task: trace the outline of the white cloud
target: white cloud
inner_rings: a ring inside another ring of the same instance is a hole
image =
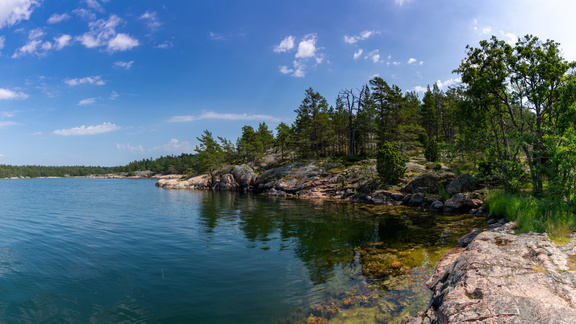
[[[40,28],[35,28],[37,29],[30,30],[28,38],[30,39],[28,40],[32,40],[40,38],[45,35],[44,31]]]
[[[363,51],[364,50],[360,49],[354,53],[354,60],[358,59],[362,55]]]
[[[173,47],[173,44],[170,42],[167,42],[160,44],[156,46],[156,48],[167,49]]]
[[[101,4],[96,0],[85,0],[87,6],[98,12],[103,13],[104,11],[104,10]],[[108,1],[103,1],[106,2]]]
[[[296,59],[293,63],[295,70],[293,74],[291,75],[294,77],[304,77],[305,75],[305,71],[306,65],[301,62],[297,60]]]
[[[418,61],[414,58],[410,58],[407,63],[410,64],[414,64]]]
[[[118,33],[114,38],[109,41],[108,46],[108,50],[112,52],[119,51],[125,51],[133,48],[139,45],[139,41],[138,40],[133,38],[128,35],[123,33]]]
[[[358,42],[358,41],[365,40],[378,33],[372,30],[367,30],[362,32],[361,31],[360,35],[354,36],[349,36],[345,35],[344,37],[344,41],[349,44],[354,44]]]
[[[2,0],[0,3],[0,28],[14,25],[19,22],[23,20],[28,20],[35,7],[39,5],[41,1],[37,0]]]
[[[20,125],[20,123],[12,121],[0,121],[0,128],[7,127],[7,126],[11,126]]]
[[[54,13],[56,14],[51,15],[47,21],[50,24],[54,24],[62,22],[70,19],[72,17],[66,13],[60,14]]]
[[[79,105],[88,105],[93,104],[95,103],[97,98],[89,98],[81,100],[80,100],[78,104]]]
[[[83,84],[92,84],[101,86],[106,84],[106,81],[102,80],[101,76],[92,76],[88,77],[72,79],[65,80],[64,82],[70,86],[75,86]]]
[[[125,144],[116,144],[117,149],[122,151],[125,150],[131,151],[134,152],[146,153],[146,152],[142,145],[134,146],[133,146],[129,143]]]
[[[20,92],[16,92],[8,89],[0,88],[0,100],[22,99],[25,99],[29,97],[27,94]]]
[[[285,74],[289,74],[293,72],[294,72],[294,70],[287,67],[287,66],[284,65],[279,67],[281,73]]]
[[[55,130],[53,133],[58,135],[67,136],[72,136],[93,135],[100,134],[115,131],[120,129],[120,127],[113,124],[109,122],[106,122],[101,125],[91,126],[87,126],[83,125],[79,127],[76,127],[68,129]]]
[[[148,11],[138,18],[141,20],[145,20],[148,27],[150,29],[154,31],[158,29],[162,24],[162,23],[158,21],[157,14],[156,12],[152,12]]]
[[[65,47],[70,45],[70,40],[71,42],[72,38],[70,35],[65,34],[63,35],[59,36],[61,37],[54,38],[55,42],[55,46],[56,50],[60,50]]]
[[[425,93],[427,91],[427,87],[418,86],[417,85],[414,89],[415,92],[420,93]]]
[[[121,24],[125,22],[122,19],[115,15],[111,15],[108,20],[101,19],[89,23],[90,31],[76,38],[86,47],[89,48],[101,47],[106,46],[109,52],[124,51],[134,48],[139,45],[139,41],[124,33],[117,33],[116,28]]]
[[[406,3],[411,1],[409,0],[395,0],[395,3],[399,5],[399,6],[403,6]]]
[[[515,45],[518,41],[518,37],[515,34],[511,33],[505,33],[504,31],[500,31],[501,34],[507,42],[507,43],[511,45]]]
[[[371,52],[364,58],[372,60],[374,63],[378,63],[380,61],[380,57],[379,50],[375,50]]]
[[[125,70],[129,70],[132,66],[134,62],[134,61],[125,62],[121,61],[117,61],[114,63],[114,67],[123,69]]]
[[[116,144],[116,148],[121,151],[126,151],[135,152],[143,154],[147,153],[160,152],[164,154],[171,154],[190,153],[194,153],[194,146],[186,141],[181,141],[177,139],[171,139],[168,143],[160,145],[155,146],[150,149],[146,149],[141,145],[134,146],[129,143],[123,144]]]
[[[280,44],[275,46],[274,48],[274,52],[278,53],[287,52],[293,49],[294,47],[294,43],[295,37],[290,35],[290,36],[285,37],[280,43]]]
[[[112,92],[109,97],[110,100],[116,100],[119,96],[119,95],[116,91],[112,91]]]
[[[298,50],[295,56],[297,58],[310,58],[315,56],[316,48],[316,44],[317,38],[316,34],[309,34],[304,37],[304,39],[299,43],[298,48]]]
[[[5,44],[5,40],[6,40],[4,35],[0,35],[0,52],[3,48],[4,49]]]
[[[263,115],[233,114],[229,113],[225,114],[213,112],[206,112],[201,115],[197,116],[190,115],[186,116],[174,116],[169,119],[168,122],[189,122],[201,120],[206,119],[234,120],[247,120],[266,121],[277,122],[281,120],[269,115]]]
[[[209,36],[212,40],[223,41],[227,39],[223,36],[219,34],[212,32],[211,33],[210,31]]]
[[[168,143],[160,146],[157,146],[153,147],[151,151],[162,151],[170,154],[177,153],[190,153],[194,152],[194,148],[190,143],[186,141],[182,142],[176,139],[171,139]]]
[[[25,55],[30,54],[37,54],[37,49],[38,51],[39,45],[43,42],[40,40],[32,40],[25,45],[20,48],[16,50],[12,56],[12,58],[18,58]]]
[[[462,82],[461,78],[453,78],[443,82],[439,80],[436,83],[436,84],[440,90],[444,90],[446,88],[456,85],[460,84]]]

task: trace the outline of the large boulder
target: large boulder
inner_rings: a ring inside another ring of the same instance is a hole
[[[500,228],[483,232],[470,242],[466,249],[458,248],[451,251],[437,264],[433,275],[425,284],[434,292],[428,309],[406,323],[432,323],[576,323],[576,274],[573,261],[576,254],[573,241],[566,247],[560,248],[549,240],[546,234],[527,233],[514,236],[511,231],[513,224],[508,223]]]
[[[220,179],[220,181],[215,184],[213,189],[218,190],[231,190],[231,191],[239,189],[239,185],[236,181],[233,175],[229,173],[223,175]]]
[[[467,173],[464,173],[451,181],[448,185],[446,189],[449,194],[452,195],[463,192],[470,192],[476,190],[478,185],[478,181],[474,177]]]
[[[454,178],[454,175],[451,173],[444,172],[442,173],[426,173],[421,175],[417,177],[408,184],[403,190],[410,193],[420,192],[433,193],[437,193],[439,188],[444,187],[448,182]]]
[[[475,193],[458,193],[447,200],[444,204],[443,211],[449,212],[450,211],[456,211],[467,212],[473,209],[479,208],[483,203],[483,202],[479,194]]]
[[[235,180],[239,185],[242,189],[249,188],[255,184],[258,176],[251,167],[245,164],[240,165],[236,165],[231,172]]]

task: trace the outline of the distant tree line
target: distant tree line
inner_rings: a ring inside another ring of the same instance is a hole
[[[41,177],[55,177],[78,176],[86,176],[94,174],[104,174],[114,172],[114,168],[110,167],[88,166],[43,166],[33,165],[15,166],[2,164],[0,167],[0,178],[21,177],[28,177],[32,178]]]

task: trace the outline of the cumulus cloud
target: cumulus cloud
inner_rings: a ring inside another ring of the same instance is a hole
[[[78,105],[82,106],[83,105],[90,105],[95,103],[97,99],[98,98],[89,98],[81,100],[80,100],[78,104]]]
[[[31,14],[36,7],[40,4],[40,0],[2,0],[0,3],[0,28],[14,25],[19,22],[23,20],[28,20]]]
[[[315,56],[316,50],[316,44],[317,38],[316,34],[310,34],[305,36],[303,40],[299,43],[298,48],[298,50],[295,56],[297,58],[310,58]]]
[[[279,45],[274,46],[274,52],[279,53],[287,52],[293,49],[295,45],[294,43],[295,39],[295,37],[290,35],[286,37],[281,41]]]
[[[91,135],[95,135],[115,131],[120,129],[120,127],[116,125],[109,122],[102,123],[104,124],[93,126],[87,126],[83,125],[79,127],[76,127],[67,129],[55,130],[53,133],[57,135],[68,136],[76,136]]]
[[[344,37],[344,41],[349,44],[354,44],[358,42],[359,41],[365,40],[376,34],[377,34],[377,32],[369,30],[368,30],[361,32],[360,35],[350,36],[345,35]]]
[[[65,34],[58,37],[54,38],[55,41],[54,46],[57,50],[60,50],[65,47],[70,45],[70,40],[71,42],[72,38],[70,35]]]
[[[207,112],[197,116],[192,115],[182,116],[174,116],[169,119],[168,122],[189,122],[201,120],[206,119],[234,120],[249,120],[264,121],[277,122],[281,120],[269,115],[262,115],[258,114],[254,115],[242,114],[235,114],[227,113],[225,114],[213,112]]]
[[[439,90],[444,90],[448,88],[449,87],[457,85],[461,83],[462,82],[461,78],[454,78],[443,81],[439,80],[434,83],[438,86]],[[415,88],[414,86],[414,91],[419,93],[423,93],[427,91],[428,87],[420,86],[416,86]]]
[[[112,52],[121,51],[125,51],[133,48],[139,45],[139,41],[138,40],[133,38],[126,34],[120,33],[108,42],[108,50]]]
[[[56,14],[51,15],[47,21],[50,24],[54,24],[62,22],[70,19],[71,17],[70,15],[66,13],[60,14],[54,13]]]
[[[297,50],[294,56],[295,58],[292,63],[292,67],[285,65],[280,65],[279,70],[281,73],[295,77],[304,77],[306,73],[307,64],[311,59],[317,64],[323,63],[326,55],[318,51],[323,48],[316,47],[317,39],[317,34],[308,34],[302,38],[302,40],[298,43]],[[296,47],[295,42],[295,36],[287,36],[282,40],[280,44],[274,47],[274,52],[279,53],[289,52]]]
[[[354,56],[354,60],[358,59],[362,55],[363,51],[364,50],[360,49],[359,50],[355,52],[353,58]]]
[[[6,100],[21,99],[25,99],[29,97],[28,95],[22,92],[18,92],[11,90],[3,88],[0,88],[0,100]]]
[[[121,61],[117,61],[114,63],[114,67],[119,68],[126,70],[129,70],[134,62],[134,61],[125,62]]]
[[[101,76],[90,76],[88,77],[72,79],[65,80],[64,82],[70,86],[75,86],[85,84],[90,84],[102,86],[101,85],[106,85],[106,81],[102,80]]]
[[[109,52],[124,51],[131,49],[139,45],[139,41],[127,34],[115,32],[117,27],[124,23],[122,19],[115,15],[111,15],[108,20],[101,19],[89,23],[90,31],[76,38],[86,47],[89,48],[106,47]]]

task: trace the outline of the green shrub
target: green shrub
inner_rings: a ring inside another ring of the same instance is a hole
[[[399,150],[397,144],[393,143],[384,143],[380,149],[377,154],[377,171],[384,184],[393,184],[397,183],[399,179],[403,176],[406,171],[406,160],[400,155]]]

